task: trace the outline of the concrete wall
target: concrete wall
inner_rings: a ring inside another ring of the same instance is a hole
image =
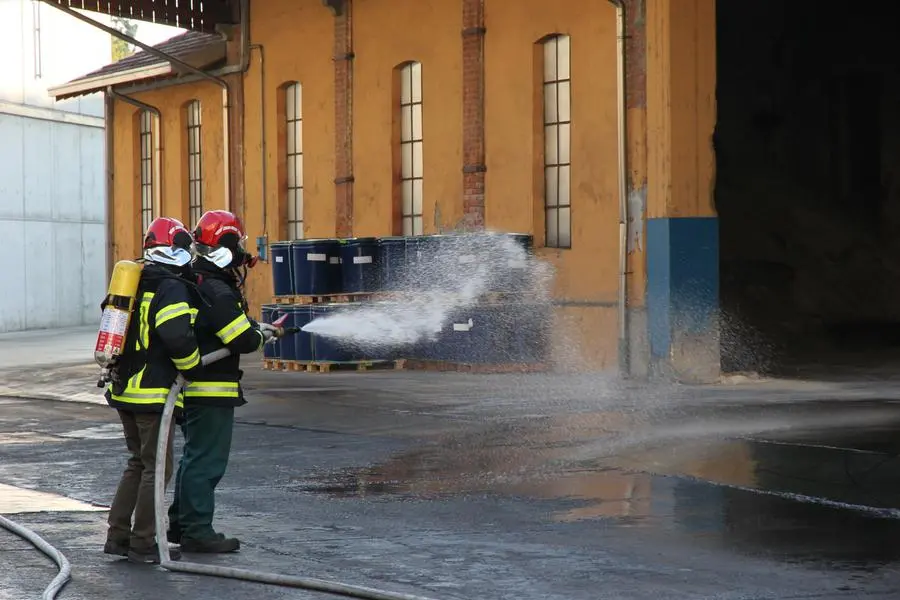
[[[9,258],[4,266],[4,292],[0,296],[0,331],[68,326],[96,321],[105,282],[105,253],[103,149],[104,130],[95,126],[74,125],[0,113],[0,238],[7,243]]]
[[[4,292],[0,297],[0,331],[70,326],[96,321],[105,284],[104,165],[103,98],[94,96],[57,104],[47,95],[47,87],[104,65],[110,58],[110,37],[43,4],[24,0],[4,0],[0,5],[0,51],[5,58],[0,74],[0,236],[8,245],[10,258],[4,267]]]

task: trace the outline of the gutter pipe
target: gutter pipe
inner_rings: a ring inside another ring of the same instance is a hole
[[[618,350],[620,375],[627,377],[631,375],[630,328],[628,310],[627,266],[629,209],[627,195],[627,158],[626,71],[625,61],[626,51],[625,45],[626,35],[626,12],[624,0],[609,0],[616,8],[617,49],[617,120],[618,166],[619,228],[618,300],[617,304],[618,314]]]

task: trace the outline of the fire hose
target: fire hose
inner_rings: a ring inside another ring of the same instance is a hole
[[[155,511],[156,537],[160,558],[160,566],[166,570],[310,590],[369,600],[431,600],[422,596],[380,590],[372,588],[313,578],[253,571],[244,569],[182,561],[172,561],[165,533],[165,480],[164,475],[165,461],[157,460],[155,467],[154,507]],[[56,563],[59,570],[57,575],[45,589],[41,600],[55,600],[56,596],[71,579],[71,565],[64,555],[35,532],[0,515],[0,526],[28,542]],[[157,457],[166,455],[176,399],[186,381],[180,374],[169,391],[162,415],[157,447]],[[229,356],[230,352],[226,347],[201,357],[202,363],[206,365]],[[285,333],[297,333],[290,329]]]
[[[155,468],[155,514],[156,536],[160,559],[160,566],[169,571],[180,572],[319,591],[339,595],[372,600],[431,600],[421,596],[379,590],[371,588],[313,578],[253,571],[244,569],[182,561],[172,561],[166,537],[165,508],[165,484],[164,473],[165,461],[157,460]],[[176,399],[185,383],[184,379],[180,374],[169,392],[162,415],[157,446],[157,457],[166,456]],[[207,365],[230,355],[227,347],[202,356],[202,364]]]
[[[31,530],[0,515],[0,526],[30,543],[57,564],[59,571],[57,575],[42,593],[42,600],[54,600],[59,592],[68,582],[71,578],[71,567],[69,562],[63,554],[40,536]]]

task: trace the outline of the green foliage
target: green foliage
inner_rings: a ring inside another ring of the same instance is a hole
[[[115,62],[133,54],[135,50],[134,47],[123,40],[113,37],[112,42],[112,60]],[[138,29],[138,23],[127,19],[117,17],[113,17],[112,22],[112,26],[119,31],[134,38]]]

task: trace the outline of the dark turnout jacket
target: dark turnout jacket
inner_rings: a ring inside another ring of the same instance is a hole
[[[115,366],[116,380],[106,392],[107,401],[112,407],[137,412],[161,412],[171,387],[180,371],[188,379],[194,377],[200,364],[200,351],[192,326],[197,315],[195,304],[196,293],[192,293],[189,283],[159,264],[147,263],[143,268],[134,309],[125,342],[125,350]],[[180,394],[175,407],[182,408],[183,398]]]
[[[258,324],[247,316],[244,299],[240,292],[236,278],[230,273],[219,268],[203,258],[195,260],[193,267],[199,289],[206,302],[198,305],[199,310],[194,327],[201,355],[205,355],[225,347],[231,351],[231,355],[209,365],[201,366],[190,381],[185,391],[185,402],[190,405],[235,407],[245,404],[240,382],[243,374],[240,368],[240,355],[255,352],[261,349],[264,339]]]

